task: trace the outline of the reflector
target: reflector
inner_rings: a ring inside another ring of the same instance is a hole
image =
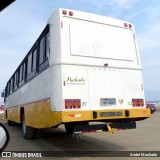
[[[62,10],[62,14],[65,15],[67,15],[67,11],[66,10]]]
[[[129,24],[129,28],[132,28],[132,24]]]
[[[73,16],[73,12],[71,11],[69,11],[69,15],[72,16]]]
[[[123,24],[125,25],[123,26],[128,27],[128,24],[126,23]]]

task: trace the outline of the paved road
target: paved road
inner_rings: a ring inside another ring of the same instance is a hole
[[[6,151],[65,151],[75,151],[79,150],[84,151],[160,151],[160,111],[155,113],[150,116],[152,117],[143,121],[137,122],[137,129],[122,131],[118,131],[113,134],[109,133],[94,133],[86,134],[82,135],[82,139],[76,139],[71,136],[67,135],[64,129],[63,125],[55,129],[44,129],[43,135],[41,139],[27,140],[23,139],[21,133],[21,127],[17,125],[15,126],[7,126],[10,133],[11,139]],[[132,157],[120,158],[104,157],[97,158],[99,157],[86,157],[88,158],[80,157],[61,157],[55,159],[89,159],[111,159],[109,160],[120,159],[126,160],[135,159],[140,160],[145,159],[150,160],[150,157],[145,158],[139,157],[134,158]],[[69,155],[65,152],[59,154]],[[96,156],[100,156],[104,153],[100,153]],[[52,158],[40,158],[43,159],[54,159]],[[159,160],[160,158],[154,158]],[[3,158],[5,160],[9,159]]]

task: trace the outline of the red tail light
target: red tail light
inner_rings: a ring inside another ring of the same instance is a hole
[[[65,102],[65,109],[72,109],[73,105],[73,101],[70,99],[66,99]]]
[[[81,100],[79,99],[65,99],[65,109],[77,109],[81,108]]]
[[[140,107],[138,106],[144,106],[144,100],[142,99],[132,99],[132,103],[133,107],[138,107],[136,106]]]
[[[142,99],[138,99],[138,105],[140,106],[144,106],[144,100]]]
[[[81,103],[80,99],[74,99],[73,102],[73,108],[80,108],[81,107]]]

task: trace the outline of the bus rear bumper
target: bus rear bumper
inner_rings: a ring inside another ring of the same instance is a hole
[[[92,110],[86,111],[62,111],[62,122],[64,123],[68,122],[83,121],[105,121],[119,120],[126,119],[126,121],[129,120],[135,120],[133,121],[145,119],[150,117],[150,110],[148,108],[144,108],[142,109],[123,109],[105,110],[98,110],[90,111]]]

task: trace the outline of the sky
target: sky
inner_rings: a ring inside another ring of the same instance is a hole
[[[5,87],[6,83],[20,63],[34,43],[44,28],[46,24],[48,19],[54,10],[60,8],[64,8],[77,10],[87,12],[98,14],[123,20],[133,23],[136,29],[136,31],[140,53],[140,55],[143,71],[143,75],[145,95],[147,101],[160,101],[160,86],[159,82],[160,78],[160,1],[158,0],[102,0],[35,0],[16,0],[16,1],[0,13],[0,92],[2,92]],[[3,104],[3,100],[4,99],[0,98],[0,104]]]

